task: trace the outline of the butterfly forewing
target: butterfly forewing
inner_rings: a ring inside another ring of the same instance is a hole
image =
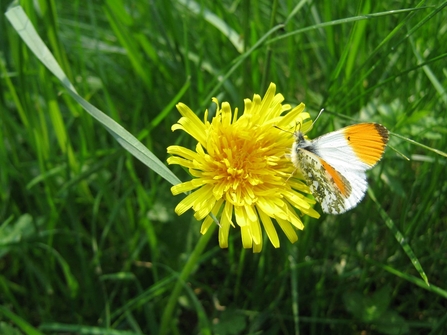
[[[380,124],[374,123],[363,123],[346,127],[319,137],[311,141],[317,155],[321,157],[336,169],[344,168],[347,170],[353,170],[364,171],[373,167],[381,158],[388,140],[388,130]]]

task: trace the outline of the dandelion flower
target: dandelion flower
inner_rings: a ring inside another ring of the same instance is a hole
[[[179,216],[192,208],[196,219],[203,221],[200,233],[205,234],[215,218],[219,219],[219,245],[223,248],[228,247],[228,239],[230,227],[240,227],[243,248],[253,248],[253,252],[261,252],[263,240],[261,225],[274,247],[278,248],[280,244],[274,220],[292,243],[298,239],[295,229],[304,229],[300,216],[307,215],[318,219],[319,215],[311,206],[316,202],[306,195],[311,192],[291,162],[289,156],[294,139],[293,135],[281,129],[294,129],[298,124],[305,133],[311,126],[308,113],[303,112],[305,105],[301,104],[292,109],[289,104],[282,104],[284,97],[280,94],[276,94],[276,85],[271,83],[263,99],[255,93],[253,100],[245,99],[243,115],[239,116],[237,107],[233,113],[228,102],[223,102],[220,108],[217,98],[212,98],[217,107],[215,116],[208,122],[208,110],[205,111],[203,123],[184,103],[177,104],[177,108],[182,116],[178,122],[172,126],[172,130],[183,130],[197,140],[195,151],[179,146],[171,146],[166,149],[172,156],[168,158],[168,164],[178,164],[189,169],[192,180],[174,186],[170,189],[174,195],[192,191],[174,209]]]

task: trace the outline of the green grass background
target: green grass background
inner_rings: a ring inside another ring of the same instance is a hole
[[[202,117],[213,96],[243,109],[243,99],[263,93],[272,81],[290,104],[305,103],[313,118],[322,106],[327,109],[309,135],[313,137],[359,121],[380,122],[393,132],[385,157],[369,174],[370,192],[359,206],[344,215],[308,220],[296,243],[292,246],[281,232],[281,248],[275,250],[266,239],[261,254],[242,249],[239,231],[232,228],[229,250],[219,249],[216,231],[202,238],[191,211],[178,218],[173,210],[183,196],[172,197],[169,183],[124,150],[107,131],[74,101],[55,77],[36,59],[4,16],[0,15],[0,334],[447,334],[447,196],[446,157],[430,149],[447,150],[447,2],[435,1],[191,1],[134,0],[82,1],[29,0],[20,2],[34,26],[82,97],[114,119],[165,162],[167,146],[177,144],[193,148],[193,141],[180,132],[171,133],[170,126],[180,118],[172,104],[182,100]],[[190,177],[176,165],[170,169],[184,182]],[[0,10],[4,13],[10,3],[2,0]]]

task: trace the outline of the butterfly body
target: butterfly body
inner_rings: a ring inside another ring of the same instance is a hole
[[[368,186],[365,172],[373,167],[381,158],[385,149],[389,136],[388,130],[382,125],[375,123],[362,123],[343,128],[339,130],[323,135],[313,140],[307,140],[302,132],[298,131],[294,133],[295,141],[292,147],[291,160],[304,177],[313,195],[321,204],[323,211],[330,214],[341,214],[354,207],[363,199]]]

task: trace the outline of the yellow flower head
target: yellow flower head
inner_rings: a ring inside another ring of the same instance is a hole
[[[310,206],[315,202],[306,196],[310,191],[306,184],[293,176],[295,169],[289,158],[290,150],[295,139],[290,133],[280,129],[293,129],[298,125],[304,133],[311,127],[311,121],[303,122],[310,117],[308,113],[303,112],[305,105],[301,104],[292,109],[290,105],[282,104],[284,97],[280,94],[275,94],[276,86],[271,83],[264,97],[255,94],[252,101],[245,98],[243,114],[239,117],[237,107],[233,114],[229,103],[223,102],[220,109],[217,99],[213,97],[213,101],[217,106],[216,114],[209,123],[206,110],[203,123],[183,102],[176,105],[182,116],[176,125],[172,125],[172,130],[182,129],[198,141],[195,151],[179,146],[170,146],[167,150],[172,156],[168,158],[168,164],[178,164],[188,168],[194,179],[174,186],[170,189],[174,195],[194,190],[179,203],[175,210],[179,216],[191,208],[195,211],[194,217],[198,220],[204,219],[200,233],[205,233],[213,222],[213,217],[219,219],[219,243],[222,248],[228,247],[228,237],[230,226],[240,226],[243,248],[253,248],[254,253],[262,250],[262,236],[261,223],[274,247],[279,247],[279,239],[272,218],[276,221],[291,242],[295,242],[298,238],[294,228],[303,229],[303,224],[294,208],[303,214],[318,218],[319,214]]]

